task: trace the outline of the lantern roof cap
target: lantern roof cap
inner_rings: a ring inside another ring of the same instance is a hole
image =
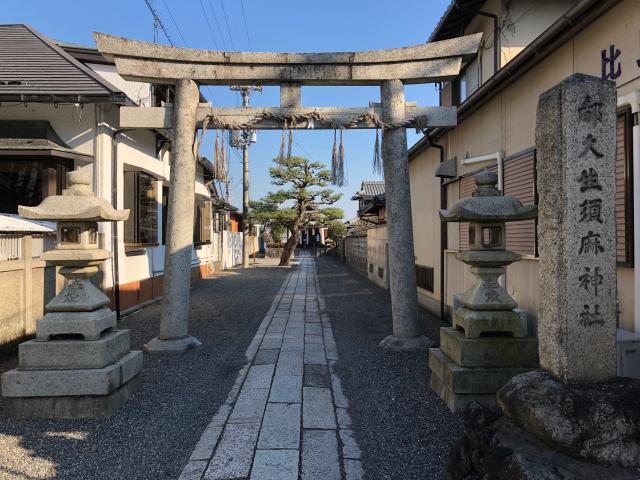
[[[485,169],[475,174],[476,189],[471,196],[458,202],[449,210],[440,210],[440,217],[443,222],[470,222],[483,223],[506,222],[533,219],[537,217],[538,211],[537,206],[524,206],[517,198],[509,196],[503,196],[496,187],[498,178],[496,174]]]
[[[36,207],[19,206],[19,215],[25,218],[35,220],[58,221],[91,221],[95,222],[110,221],[123,221],[129,217],[129,210],[116,210],[104,199],[97,197],[91,189],[91,166],[89,165],[67,173],[67,180],[68,188],[63,191],[62,195],[48,196]]]

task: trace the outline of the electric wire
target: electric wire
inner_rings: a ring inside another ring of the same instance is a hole
[[[173,16],[172,12],[167,3],[166,0],[162,0],[163,3],[178,33],[185,47],[189,47],[184,37],[182,32],[177,23],[174,16]]]
[[[199,0],[202,10],[204,14],[204,17],[210,33],[212,39],[214,43],[215,48],[219,51],[219,48],[213,32],[213,30],[207,14],[202,0]]]
[[[228,19],[224,5],[224,0],[220,0],[221,5],[222,7],[224,18],[226,24],[227,30],[231,44],[233,50],[234,49],[235,51],[235,46],[233,40],[230,27],[228,20]]]
[[[223,33],[222,35],[222,30],[213,6],[212,1],[213,0],[208,0],[208,3],[214,18],[218,32],[222,41],[223,47],[226,50],[228,50],[226,42]]]
[[[248,41],[249,51],[253,51],[249,33],[247,19],[244,6],[243,0],[240,0],[240,2],[244,23],[246,36]]]

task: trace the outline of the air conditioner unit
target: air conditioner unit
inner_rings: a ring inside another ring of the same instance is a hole
[[[618,376],[632,378],[640,379],[640,334],[619,329],[617,330],[617,370]]]

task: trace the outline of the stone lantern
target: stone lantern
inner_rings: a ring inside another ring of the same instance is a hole
[[[441,329],[440,349],[430,349],[431,385],[454,412],[472,400],[491,405],[495,405],[495,393],[514,375],[538,366],[536,339],[527,337],[527,322],[525,312],[516,312],[517,303],[498,282],[498,278],[505,273],[505,267],[521,259],[519,254],[505,250],[505,230],[506,222],[532,219],[537,217],[537,206],[524,206],[515,198],[502,195],[496,187],[498,179],[495,173],[484,170],[475,175],[476,188],[471,197],[460,201],[449,210],[440,211],[441,221],[446,222],[469,222],[469,239],[470,249],[456,254],[457,259],[471,266],[471,271],[477,278],[477,282],[463,294],[455,296],[452,327]]]
[[[91,179],[91,167],[85,167],[67,174],[68,188],[60,195],[48,197],[37,207],[19,207],[19,214],[27,219],[57,221],[57,248],[42,254],[41,259],[60,267],[59,273],[65,277],[65,285],[61,292],[46,305],[46,315],[36,325],[36,338],[19,346],[19,367],[2,375],[2,390],[9,415],[38,417],[71,418],[103,416],[113,413],[131,394],[138,383],[137,376],[142,367],[142,351],[130,351],[129,331],[116,329],[116,315],[108,308],[109,298],[91,283],[90,278],[98,272],[100,264],[110,257],[110,252],[98,247],[98,222],[127,220],[129,210],[117,211],[105,200],[95,196],[90,187]]]

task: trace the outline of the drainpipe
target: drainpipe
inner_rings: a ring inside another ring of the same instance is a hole
[[[440,317],[443,322],[446,316],[445,268],[445,250],[448,243],[448,235],[447,224],[443,222],[440,222],[440,247],[439,260],[440,294]],[[444,179],[440,177],[440,209],[442,210],[447,208],[447,202],[446,189],[444,185]],[[427,132],[426,136],[428,146],[438,149],[440,153],[440,163],[442,164],[445,160],[445,151],[442,145],[434,143]]]
[[[119,276],[119,248],[118,243],[119,239],[118,230],[118,222],[112,223],[113,277],[114,304],[118,323],[121,318]],[[117,195],[118,161],[117,149],[118,143],[117,138],[119,134],[124,133],[132,129],[119,129],[112,132],[112,155],[111,182],[112,186],[111,193],[111,202],[114,209],[118,209]]]
[[[493,74],[497,73],[499,66],[498,43],[499,34],[498,19],[498,15],[483,11],[477,11],[466,9],[460,5],[456,2],[455,6],[458,11],[472,13],[477,15],[482,16],[493,19],[493,31],[494,35],[493,50],[494,57],[493,62],[494,63]],[[480,81],[481,84],[481,78]]]

